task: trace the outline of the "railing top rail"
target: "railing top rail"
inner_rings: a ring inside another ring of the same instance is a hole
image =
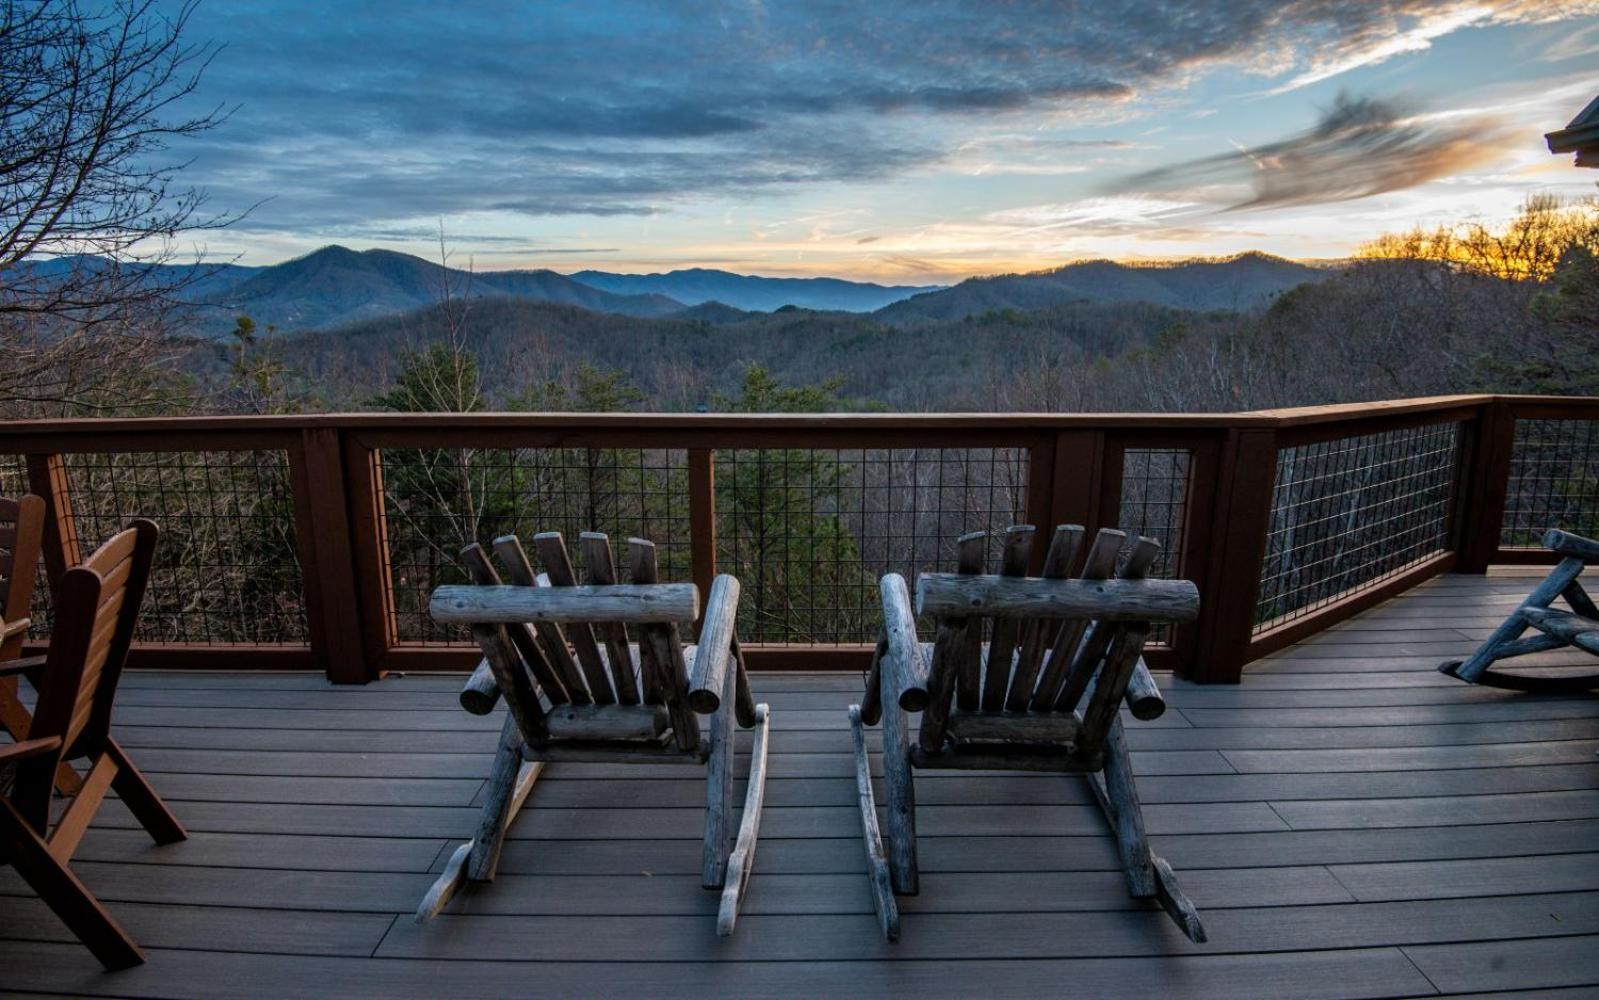
[[[592,413],[384,413],[362,412],[280,415],[178,416],[17,420],[0,423],[0,447],[8,440],[119,434],[282,434],[314,429],[385,431],[524,430],[767,432],[776,431],[1041,431],[1078,429],[1176,431],[1239,428],[1278,429],[1399,417],[1502,402],[1525,408],[1560,407],[1599,414],[1599,397],[1567,397],[1469,394],[1240,412],[1196,413],[831,413],[809,414]]]

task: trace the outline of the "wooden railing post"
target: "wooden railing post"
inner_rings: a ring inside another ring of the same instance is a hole
[[[1454,566],[1454,572],[1484,574],[1499,550],[1511,468],[1516,418],[1508,402],[1497,397],[1483,405],[1476,420],[1462,426],[1456,491],[1452,514],[1457,559]]]
[[[81,562],[82,556],[73,510],[69,475],[63,454],[28,454],[27,459],[30,491],[44,499],[46,506],[43,552],[47,579],[52,589],[67,569]]]
[[[1100,527],[1114,527],[1114,523],[1107,523],[1102,508],[1105,474],[1106,440],[1103,430],[1063,430],[1055,434],[1053,462],[1051,466],[1052,486],[1050,517],[1052,524],[1039,526],[1040,530],[1052,530],[1057,524],[1082,524],[1091,535]]]
[[[714,450],[706,448],[688,449],[690,542],[692,577],[703,598],[708,595],[717,570],[716,549]]]
[[[1211,557],[1201,580],[1201,611],[1194,628],[1194,644],[1187,675],[1190,680],[1208,683],[1238,683],[1248,656],[1267,545],[1276,472],[1276,432],[1272,429],[1230,428],[1222,449],[1210,530]]]
[[[374,665],[368,662],[363,646],[360,607],[340,433],[332,428],[303,428],[298,448],[290,449],[290,471],[298,551],[303,569],[306,611],[313,655],[329,680],[335,683],[364,683],[378,675]]]

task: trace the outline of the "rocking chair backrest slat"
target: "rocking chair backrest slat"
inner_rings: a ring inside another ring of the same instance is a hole
[[[571,704],[580,705],[592,704],[592,699],[586,681],[573,658],[563,629],[560,624],[552,622],[536,622],[533,627],[541,649],[561,683]],[[512,584],[525,587],[549,586],[547,578],[536,574],[516,535],[505,535],[494,539],[493,547]]]
[[[1093,622],[1082,640],[1071,664],[1068,682],[1052,708],[1059,712],[1074,711],[1086,690],[1089,679],[1095,676],[1096,665],[1107,658],[1113,642],[1123,634],[1121,628],[1105,620]],[[1145,537],[1135,537],[1127,548],[1127,555],[1117,573],[1117,579],[1142,580],[1161,550],[1157,540]],[[1136,653],[1133,658],[1133,666],[1137,661]]]
[[[1004,707],[1014,655],[1022,627],[1020,622],[1010,619],[1002,619],[994,622],[985,665],[981,705],[984,711],[996,711]],[[1031,558],[1034,529],[1032,525],[1014,525],[1006,530],[1002,547],[1000,575],[1012,577],[1025,577]]]
[[[566,626],[567,635],[585,676],[591,694],[596,704],[611,704],[617,701],[591,625],[581,622],[572,622]],[[562,536],[557,532],[542,532],[535,535],[535,548],[554,587],[571,587],[577,584],[576,576],[566,550]]]
[[[523,662],[532,673],[542,691],[552,705],[569,703],[570,699],[562,682],[548,661],[531,628],[526,624],[511,624],[505,629]],[[501,581],[480,544],[472,543],[461,550],[461,558],[474,582],[483,586],[499,586]],[[490,663],[491,673],[494,666]]]
[[[626,705],[640,704],[639,693],[625,625],[618,623],[602,623],[594,628],[603,641],[611,677],[619,702]],[[618,582],[613,554],[607,536],[597,532],[583,532],[580,537],[587,569],[588,582],[592,585],[614,585]]]
[[[1070,671],[1073,655],[1087,625],[1086,621],[1080,619],[1062,622],[1056,633],[1041,680],[1036,689],[1029,707],[1035,711],[1050,711],[1062,695],[1063,689],[1071,683]],[[1098,580],[1108,578],[1113,572],[1117,555],[1125,538],[1125,533],[1111,529],[1100,529],[1088,551],[1080,578],[1084,580]],[[1073,703],[1082,691],[1078,688]]]
[[[1015,712],[1024,711],[1031,702],[1044,656],[1051,647],[1059,630],[1059,622],[1049,619],[1034,619],[1024,624],[1022,643],[1004,706],[1006,710]],[[1062,579],[1067,578],[1084,534],[1080,525],[1061,525],[1054,532],[1042,569],[1043,579]]]
[[[955,671],[959,705],[962,710],[977,710],[980,700],[982,641],[982,621],[978,619],[969,630],[963,621],[960,627],[961,649],[950,652],[955,658],[952,667]],[[961,536],[957,541],[957,572],[964,575],[977,575],[985,572],[987,533],[979,531]]]
[[[678,628],[674,623],[645,623],[639,627],[639,657],[644,678],[646,702],[666,704],[679,749],[689,753],[696,750],[700,742],[698,719],[688,703],[689,673]],[[655,545],[645,539],[632,538],[628,540],[630,577],[635,584],[653,584],[659,579]]]

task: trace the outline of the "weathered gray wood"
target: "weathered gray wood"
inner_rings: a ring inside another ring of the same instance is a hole
[[[919,870],[916,817],[916,795],[910,755],[909,719],[903,706],[888,700],[882,722],[883,735],[882,762],[886,795],[890,884],[894,891],[903,894],[916,894],[919,890]],[[947,706],[950,700],[947,691],[942,703]]]
[[[551,622],[535,622],[533,626],[540,647],[566,692],[568,700],[574,704],[589,704],[593,700],[584,677],[573,657],[564,631],[559,624]],[[494,552],[506,570],[512,584],[527,587],[547,587],[551,584],[545,574],[536,574],[518,538],[514,534],[497,537],[493,542]]]
[[[522,742],[512,720],[508,718],[487,782],[487,793],[476,832],[471,842],[465,873],[467,878],[474,881],[493,881],[507,830],[525,801],[543,766],[537,762],[523,762],[521,755]]]
[[[742,648],[735,634],[730,643],[730,649],[734,669],[735,719],[741,727],[750,728],[757,724],[756,707]]]
[[[618,705],[554,706],[546,717],[550,739],[595,740],[659,740],[671,726],[665,705]]]
[[[1542,537],[1542,544],[1548,549],[1564,556],[1592,563],[1599,562],[1599,541],[1557,529],[1551,529]]]
[[[590,622],[596,619],[586,613],[583,618],[571,620],[566,630],[567,638],[575,654],[594,702],[600,704],[615,704],[616,698]],[[578,583],[561,534],[557,532],[541,532],[535,535],[534,544],[540,560],[544,564],[552,591],[574,589]]]
[[[499,700],[500,694],[492,669],[485,658],[476,667],[459,693],[459,701],[463,709],[475,715],[486,715],[493,711]]]
[[[1208,941],[1208,935],[1198,914],[1197,908],[1180,889],[1175,873],[1169,863],[1158,855],[1151,855],[1151,863],[1156,874],[1157,886],[1156,898],[1189,940],[1201,945]]]
[[[938,623],[929,676],[927,706],[922,712],[918,742],[921,748],[936,753],[944,744],[952,700],[958,677],[965,678],[968,668],[975,677],[978,665],[976,657],[966,658],[969,648],[968,631],[980,627],[980,619],[944,619]],[[978,698],[972,700],[973,711],[977,709]],[[963,708],[966,700],[960,699]]]
[[[1440,670],[1467,682],[1477,682],[1482,674],[1497,659],[1501,657],[1500,648],[1522,635],[1529,626],[1529,622],[1521,612],[1525,608],[1538,608],[1547,607],[1576,580],[1585,567],[1583,559],[1568,556],[1560,562],[1533,590],[1516,610],[1464,661],[1449,661],[1440,666]]]
[[[494,587],[451,585],[436,588],[430,602],[430,613],[440,623],[521,623],[544,622],[567,623],[569,637],[578,635],[580,623],[693,622],[698,612],[698,597],[693,584],[678,584],[587,586],[556,586],[549,588],[534,588],[505,585]]]
[[[1060,621],[1046,619],[1029,621],[1025,624],[1022,643],[1004,706],[1009,711],[1018,712],[1026,710],[1031,702],[1045,655],[1052,646],[1061,625]],[[1068,577],[1083,537],[1083,529],[1076,525],[1061,525],[1056,528],[1042,568],[1043,579],[1064,579]]]
[[[646,704],[665,704],[668,694],[672,689],[668,667],[647,635],[648,630],[656,626],[638,625],[639,639],[636,650],[642,690],[641,697]],[[651,541],[634,537],[627,540],[630,581],[635,584],[653,584],[658,582],[658,570],[655,547]]]
[[[493,672],[497,685],[506,699],[508,707],[525,741],[535,746],[547,743],[548,735],[544,711],[532,681],[511,642],[504,626],[491,624],[471,624],[471,631]]]
[[[983,576],[969,577],[957,574],[929,573],[917,578],[917,613],[932,616],[978,615],[1011,619],[1032,617],[1066,619],[1084,618],[1105,621],[1142,621],[1173,623],[1192,621],[1199,612],[1199,591],[1191,581],[1151,579],[1139,580],[1113,579],[1098,581]]]
[[[1062,705],[1067,710],[1074,707],[1088,681],[1088,676],[1073,676],[1072,671],[1077,651],[1088,625],[1087,619],[1074,619],[1063,622],[1055,637],[1046,665],[1030,705],[1033,711],[1051,711]],[[1114,571],[1118,554],[1126,538],[1125,533],[1115,529],[1101,529],[1096,535],[1085,559],[1080,579],[1087,581],[1108,579]]]
[[[952,739],[963,742],[1058,743],[1063,745],[1077,740],[1081,724],[1076,715],[1069,713],[1030,713],[980,712],[970,713],[957,711],[950,716],[948,731]]]
[[[1134,717],[1143,721],[1150,721],[1160,718],[1166,710],[1166,702],[1144,659],[1140,657],[1129,680],[1125,695],[1125,702]]]
[[[1135,898],[1150,898],[1157,892],[1156,879],[1143,822],[1142,810],[1120,720],[1116,719],[1112,723],[1104,743],[1104,768],[1102,773],[1088,775],[1088,781],[1115,834],[1129,893]]]
[[[1545,634],[1599,655],[1599,621],[1592,620],[1573,613],[1547,608],[1524,607],[1520,613],[1532,626]]]
[[[899,937],[899,916],[894,891],[890,883],[889,866],[884,854],[872,785],[870,768],[860,708],[852,704],[849,711],[854,753],[858,810],[860,814],[866,860],[866,870],[880,929],[887,940],[896,942]]]
[[[1084,773],[1099,770],[1102,766],[1102,754],[1085,755],[1073,752],[1063,747],[1013,746],[1002,743],[956,744],[947,746],[942,753],[929,752],[919,745],[911,748],[910,759],[914,768],[995,771],[1025,771],[1055,773]]]
[[[618,622],[598,624],[596,631],[604,643],[611,674],[619,702],[624,705],[637,705],[640,700],[625,624]],[[580,534],[580,543],[583,549],[589,584],[597,586],[612,586],[618,583],[614,558],[608,537],[603,533],[588,531]]]
[[[426,893],[418,906],[413,918],[418,923],[426,922],[436,917],[456,894],[465,881],[465,868],[472,846],[469,842],[458,846],[452,854],[444,870]]]
[[[537,682],[544,696],[554,705],[570,700],[563,684],[547,660],[535,636],[528,625],[516,623],[506,625],[506,634]],[[474,542],[462,549],[460,556],[475,584],[484,587],[500,585],[501,581],[480,544]]]
[[[1012,618],[999,617],[994,621],[985,664],[984,678],[980,704],[985,711],[996,711],[1004,707],[1018,639],[1024,623]],[[1031,558],[1034,527],[1030,525],[1014,525],[1006,529],[1001,553],[1000,572],[1002,577],[1024,578]],[[922,594],[922,584],[919,583],[918,594]]]
[[[705,762],[703,755],[684,753],[670,741],[653,744],[636,740],[609,741],[593,740],[574,743],[552,744],[542,747],[524,746],[522,754],[525,760],[550,763],[621,764],[666,764],[699,766]]]
[[[965,710],[976,710],[980,707],[981,687],[981,668],[982,624],[980,620],[968,628],[965,619],[953,619],[947,623],[956,633],[960,643],[949,651],[954,660],[951,667],[956,671],[956,696],[959,706]],[[987,532],[977,531],[960,536],[957,540],[957,572],[964,575],[976,575],[984,572],[986,563]]]
[[[879,640],[874,648],[870,664],[865,679],[860,706],[863,722],[867,725],[876,725],[880,718],[882,703],[882,662],[887,649],[887,638],[885,633]]]
[[[899,706],[908,711],[922,711],[928,703],[928,667],[923,658],[905,579],[895,572],[882,576],[880,587],[884,621],[883,629],[885,654],[880,669],[891,690],[895,692]],[[875,713],[869,718],[863,704],[863,720],[875,721]]]
[[[695,667],[689,694],[689,704],[703,716],[717,711],[723,697],[733,695],[734,689],[725,682],[733,679],[729,666],[733,657],[732,644],[736,638],[735,617],[740,591],[739,581],[731,575],[721,574],[714,579],[706,607],[706,614],[696,648]]]
[[[651,700],[648,688],[654,686],[658,691],[658,700],[667,706],[678,748],[687,753],[699,753],[700,731],[697,717],[688,702],[689,673],[676,624],[645,624],[640,625],[639,661],[647,672],[646,700]],[[655,545],[647,539],[629,538],[630,570],[634,583],[649,584],[657,583],[658,573]]]
[[[765,794],[769,736],[769,706],[759,703],[754,710],[755,737],[751,753],[746,794],[736,841],[727,863],[727,870],[718,911],[717,933],[721,936],[727,936],[733,933],[753,866]]]
[[[1082,713],[1083,725],[1078,738],[1081,746],[1090,750],[1100,745],[1120,710],[1131,674],[1140,657],[1149,633],[1148,626],[1141,621],[1115,626],[1111,643],[1097,677],[1086,707]]]
[[[735,749],[734,741],[733,692],[734,678],[728,670],[724,668],[720,676],[722,704],[710,718],[708,729],[711,741],[706,777],[707,786],[702,857],[702,883],[706,889],[720,889],[725,885],[728,860],[733,842],[733,820]],[[702,644],[699,655],[705,655]]]

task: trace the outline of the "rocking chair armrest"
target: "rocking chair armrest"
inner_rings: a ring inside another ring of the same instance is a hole
[[[1161,718],[1167,707],[1161,691],[1149,671],[1144,659],[1140,657],[1135,666],[1124,695],[1124,701],[1135,718],[1145,721]]]
[[[10,621],[0,620],[0,641],[9,639],[15,635],[25,632],[31,625],[30,618],[22,617]]]
[[[6,745],[0,747],[0,763],[7,763],[49,752],[60,747],[62,742],[59,735],[34,739],[29,739]]]
[[[722,573],[713,580],[696,649],[688,699],[690,707],[697,713],[709,715],[717,711],[721,706],[728,670],[738,668],[730,663],[733,659],[732,647],[736,637],[735,620],[740,590],[738,578]]]
[[[1543,536],[1542,543],[1546,548],[1563,556],[1580,559],[1589,563],[1599,562],[1599,542],[1576,534],[1557,529],[1552,529]]]
[[[900,574],[890,573],[881,578],[880,589],[883,604],[885,649],[880,670],[885,694],[892,692],[894,701],[905,711],[920,711],[926,708],[928,701],[929,668],[922,653],[906,582]]]

